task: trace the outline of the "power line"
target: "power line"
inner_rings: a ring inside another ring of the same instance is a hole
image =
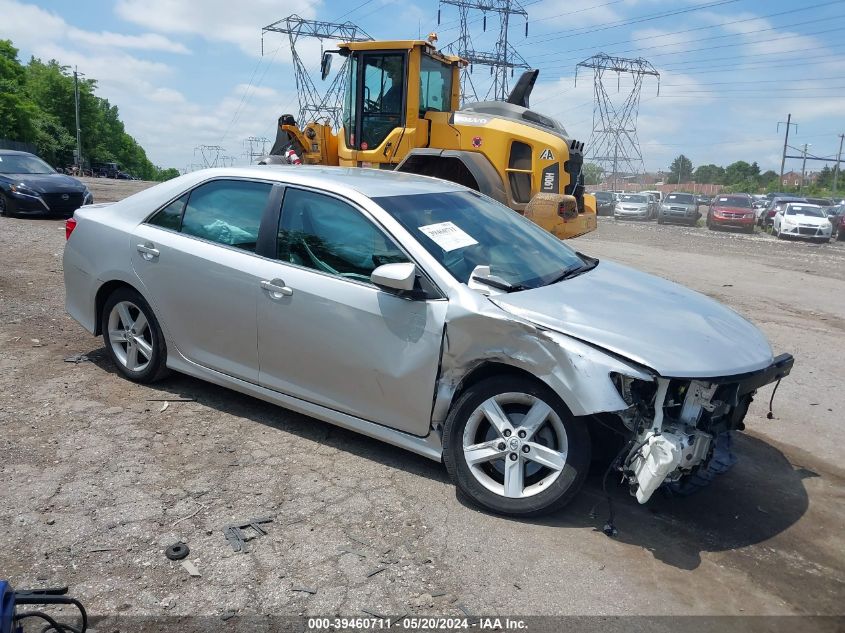
[[[816,9],[835,4],[840,4],[843,0],[832,0],[830,1],[764,15],[724,22],[716,24],[694,27],[682,30],[671,31],[661,35],[624,40],[606,44],[602,46],[613,46],[627,44],[634,42],[649,41],[696,31],[723,27],[753,21],[757,21],[779,16]],[[586,51],[596,49],[594,45],[539,55],[535,57],[546,57]],[[656,46],[631,49],[618,52],[623,53],[633,52],[667,46],[668,45],[658,45]],[[711,37],[688,41],[705,41]],[[727,36],[735,36],[738,34],[731,34]],[[563,33],[567,31],[559,31]]]

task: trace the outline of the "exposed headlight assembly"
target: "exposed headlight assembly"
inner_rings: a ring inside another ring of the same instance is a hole
[[[650,380],[646,380],[629,376],[615,372],[610,372],[610,378],[616,388],[621,398],[630,406],[642,403],[650,403],[653,399],[656,389],[656,383]]]

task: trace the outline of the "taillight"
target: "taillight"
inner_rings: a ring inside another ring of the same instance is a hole
[[[66,233],[66,240],[70,239],[71,234],[77,225],[77,220],[73,217],[66,219],[66,227],[65,225]]]

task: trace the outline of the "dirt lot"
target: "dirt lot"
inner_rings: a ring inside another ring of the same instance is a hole
[[[511,520],[487,514],[463,502],[438,464],[340,429],[183,376],[174,376],[150,389],[121,380],[107,360],[101,341],[88,335],[63,311],[62,252],[65,231],[62,221],[0,218],[0,423],[2,427],[0,573],[16,586],[67,585],[95,614],[170,615],[280,614],[363,615],[365,611],[388,614],[842,614],[845,594],[845,476],[839,459],[845,440],[845,371],[845,244],[780,243],[770,238],[600,219],[599,231],[576,241],[579,249],[601,258],[612,258],[686,284],[719,299],[760,325],[777,350],[795,354],[795,371],[779,388],[772,421],[764,419],[770,388],[759,394],[736,445],[739,463],[705,492],[687,499],[656,498],[641,507],[622,489],[615,490],[619,536],[613,541],[598,531],[606,515],[596,475],[568,510],[540,520]],[[264,515],[273,516],[266,535],[250,542],[250,553],[236,555],[222,537],[225,523]],[[164,547],[184,538],[201,578],[163,557]],[[110,187],[137,185],[94,179],[95,197],[105,201]],[[74,354],[86,354],[89,362],[64,362]],[[164,398],[191,399],[162,406]]]

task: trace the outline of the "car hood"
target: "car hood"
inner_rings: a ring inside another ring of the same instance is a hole
[[[771,347],[763,334],[751,323],[732,310],[701,294],[674,283],[604,259],[596,268],[577,277],[540,288],[491,297],[491,301],[504,310],[541,326],[579,339],[651,368],[663,376],[687,378],[729,376],[766,368],[773,360]]]
[[[696,205],[692,203],[684,203],[669,201],[663,201],[662,206],[666,207],[685,208],[683,209],[695,208]]]
[[[625,202],[621,202],[617,204],[623,208],[638,209],[644,209],[648,207],[648,203],[639,203]]]
[[[796,222],[801,224],[817,226],[819,225],[823,225],[829,222],[827,217],[806,216],[800,215],[791,215],[789,216],[784,216],[784,222],[788,219]]]
[[[63,174],[55,173],[50,174],[3,174],[2,178],[6,181],[12,184],[22,183],[29,188],[39,193],[82,192],[85,188],[85,184],[74,178]]]

